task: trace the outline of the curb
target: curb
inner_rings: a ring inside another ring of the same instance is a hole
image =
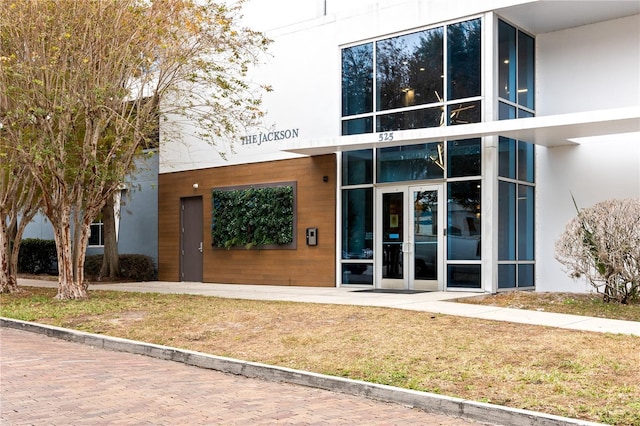
[[[571,425],[594,426],[602,424],[542,413],[490,404],[407,389],[332,376],[212,355],[160,345],[89,333],[59,327],[0,317],[0,327],[16,329],[40,334],[55,338],[108,350],[131,353],[237,375],[277,382],[283,382],[368,398],[380,401],[400,404],[429,412],[462,418],[492,424],[518,426],[534,425],[557,426]]]

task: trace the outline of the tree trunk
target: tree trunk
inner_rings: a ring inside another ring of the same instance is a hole
[[[104,241],[104,249],[103,260],[100,275],[101,279],[106,277],[114,279],[120,276],[119,254],[117,244],[114,205],[114,197],[110,196],[102,209],[102,217]]]
[[[7,224],[5,217],[0,217],[0,293],[14,293],[20,291],[15,274],[15,270],[12,270],[11,266],[12,252],[13,249],[10,228]]]
[[[59,271],[58,280],[58,292],[55,298],[59,300],[64,300],[87,299],[88,295],[84,281],[84,276],[83,272],[78,273],[77,267],[78,251],[83,249],[72,244],[71,225],[71,211],[70,207],[65,207],[56,218],[56,223],[52,222],[58,255],[58,267]],[[77,232],[81,231],[76,229]]]

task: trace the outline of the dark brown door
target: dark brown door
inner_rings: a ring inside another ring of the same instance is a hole
[[[203,278],[203,261],[202,257],[203,249],[203,202],[202,197],[189,197],[187,198],[181,198],[181,241],[180,254],[181,258],[180,279],[183,281],[198,282],[202,282]]]

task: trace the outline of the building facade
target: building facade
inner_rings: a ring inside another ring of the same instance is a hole
[[[159,157],[153,149],[135,160],[135,172],[126,179],[119,194],[116,195],[114,210],[116,221],[116,231],[118,246],[118,254],[141,254],[151,257],[157,266],[158,256],[157,238],[158,226],[158,175]],[[44,214],[37,214],[24,230],[23,238],[34,238],[48,240],[54,240],[53,228]],[[87,255],[103,254],[104,250],[104,244],[103,225],[99,217],[91,226],[91,233],[88,244]]]
[[[158,268],[161,280],[312,286],[363,286],[373,289],[499,292],[512,289],[534,289],[540,291],[586,291],[587,285],[570,280],[554,257],[554,243],[575,213],[572,196],[582,208],[609,198],[640,197],[640,3],[625,1],[579,1],[561,2],[513,0],[461,1],[280,0],[267,3],[252,0],[245,8],[246,23],[273,38],[272,59],[254,71],[254,78],[275,88],[265,97],[265,126],[239,138],[232,147],[212,147],[187,134],[180,143],[160,143]],[[270,201],[278,191],[291,193],[282,213],[274,214],[277,205],[251,196],[258,189]],[[262,228],[282,230],[282,241],[273,245]],[[247,211],[252,202],[270,208]]]

